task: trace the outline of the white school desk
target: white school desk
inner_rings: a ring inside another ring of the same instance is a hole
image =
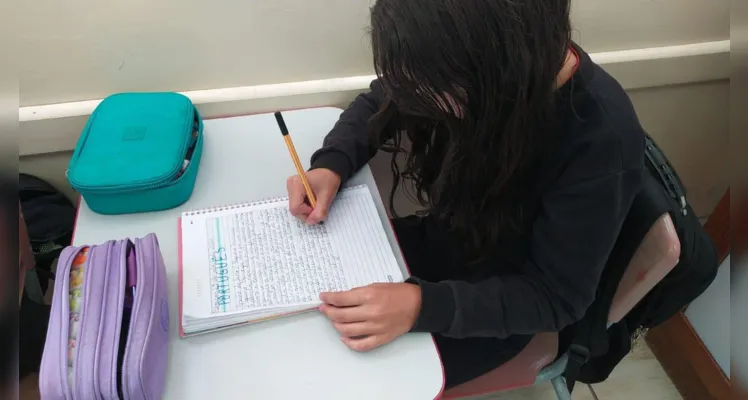
[[[442,366],[432,338],[427,334],[407,334],[390,344],[367,353],[356,353],[343,345],[331,324],[317,311],[184,339],[178,336],[177,219],[183,211],[286,195],[286,178],[296,172],[273,114],[205,120],[203,154],[195,188],[191,198],[178,208],[161,212],[114,216],[95,214],[81,201],[74,237],[74,245],[96,244],[112,239],[143,236],[151,232],[157,235],[167,270],[169,293],[170,328],[165,398],[183,400],[228,399],[389,399],[429,400],[440,396],[444,381]],[[331,107],[287,112],[284,117],[300,157],[307,168],[311,154],[321,146],[324,137],[337,120],[342,111]],[[351,179],[351,184],[367,184],[372,193],[388,237],[404,275],[408,274],[371,171],[367,166]]]

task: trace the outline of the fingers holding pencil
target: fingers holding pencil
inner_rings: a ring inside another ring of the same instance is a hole
[[[307,172],[304,170],[284,120],[280,112],[276,112],[275,117],[286,144],[292,160],[297,171],[297,175],[288,179],[287,186],[289,197],[289,208],[291,213],[310,225],[322,222],[327,216],[327,212],[341,183],[341,177],[329,169],[318,169]]]
[[[291,214],[310,225],[316,224],[325,220],[330,206],[336,195],[340,186],[340,177],[333,171],[326,169],[316,169],[305,173],[312,191],[316,196],[316,207],[312,207],[309,203],[305,188],[298,174],[287,179],[287,187],[289,198],[289,209]]]

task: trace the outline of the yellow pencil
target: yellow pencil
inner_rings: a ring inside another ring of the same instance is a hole
[[[308,200],[312,208],[316,208],[316,199],[309,183],[302,165],[292,141],[283,118],[280,112],[276,112],[274,115],[283,136],[289,152],[297,170],[297,173],[302,181],[304,187],[306,191]]]

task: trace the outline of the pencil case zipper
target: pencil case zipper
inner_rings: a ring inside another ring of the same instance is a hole
[[[163,372],[166,368],[166,358],[151,349],[156,348],[166,349],[168,337],[168,305],[166,297],[166,278],[163,261],[156,236],[150,234],[142,238],[134,239],[135,264],[138,282],[146,282],[146,284],[137,286],[132,307],[130,330],[122,359],[122,375],[121,380],[123,400],[149,399],[149,393],[159,393],[163,392],[164,377],[152,372],[157,371]],[[143,337],[150,338],[146,344]],[[152,368],[148,374],[146,367]]]
[[[191,128],[189,132],[190,138],[184,141],[181,152],[182,156],[182,160],[173,167],[166,176],[154,178],[152,182],[148,181],[126,186],[120,185],[113,185],[109,186],[105,185],[90,186],[74,180],[70,179],[69,173],[70,169],[68,168],[65,173],[72,186],[79,192],[103,193],[120,193],[153,190],[161,188],[179,183],[184,175],[182,172],[184,168],[184,161],[194,149],[202,135],[201,130],[202,122],[198,110],[194,109],[191,117],[192,121]],[[85,138],[83,144],[85,146]]]
[[[111,367],[116,364],[116,357],[112,360],[112,342],[116,342],[121,330],[120,321],[122,301],[122,257],[127,241],[110,241],[103,244],[91,247],[85,264],[80,321],[80,329],[77,336],[74,370],[74,399],[114,398],[109,395],[104,395],[102,383],[106,384],[106,380],[101,378],[111,376]]]
[[[126,287],[127,261],[128,250],[132,245],[130,240],[114,241],[107,255],[107,273],[102,296],[103,304],[101,315],[101,326],[96,347],[96,356],[92,365],[96,373],[92,378],[94,383],[95,392],[104,399],[118,398],[118,368],[122,366],[118,354],[119,343],[121,335],[128,335],[129,327],[123,324],[123,319]]]
[[[58,399],[73,400],[73,391],[68,381],[68,359],[67,354],[69,338],[70,320],[69,299],[68,295],[70,282],[70,273],[72,261],[86,246],[80,247],[67,247],[61,254],[57,266],[62,266],[62,270],[58,269],[55,284],[53,300],[48,332],[47,332],[45,349],[40,367],[40,391],[43,399]],[[55,393],[49,393],[52,388],[56,389]],[[59,326],[59,330],[54,329],[53,326]]]

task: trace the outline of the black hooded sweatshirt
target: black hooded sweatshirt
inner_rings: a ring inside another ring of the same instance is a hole
[[[620,84],[590,59],[589,55],[574,45],[579,59],[578,69],[569,81],[558,90],[558,136],[552,152],[543,157],[530,184],[532,188],[523,203],[529,216],[523,233],[502,239],[477,273],[470,278],[432,282],[413,277],[407,281],[419,285],[422,292],[421,310],[413,330],[435,333],[454,338],[479,337],[505,338],[516,335],[529,335],[541,332],[556,332],[581,319],[593,300],[602,271],[632,202],[640,187],[644,165],[645,133],[639,122],[630,99]],[[359,95],[342,115],[311,160],[312,169],[327,168],[339,174],[344,182],[367,163],[378,150],[370,145],[372,129],[368,121],[379,109],[385,97],[380,82],[374,81],[369,92]]]

